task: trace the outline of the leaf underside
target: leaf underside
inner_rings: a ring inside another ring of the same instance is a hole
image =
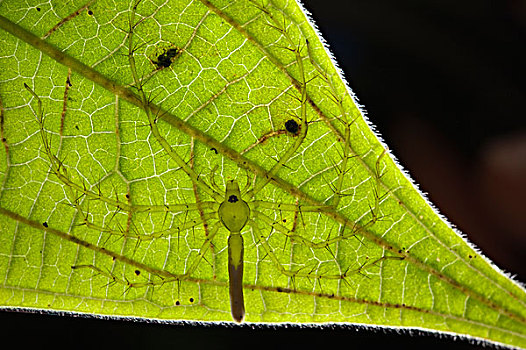
[[[457,334],[511,346],[526,347],[526,294],[524,288],[497,269],[439,216],[406,176],[370,128],[303,11],[296,3],[283,1],[143,1],[134,9],[134,3],[97,1],[31,6],[10,0],[0,3],[0,84],[2,149],[0,153],[0,306],[7,308],[29,308],[169,320],[231,321],[228,286],[227,243],[229,231],[219,224],[216,210],[228,180],[238,181],[251,208],[251,221],[243,229],[246,322],[345,323],[424,329]],[[204,244],[215,229],[218,234]],[[141,81],[135,84],[134,71]]]

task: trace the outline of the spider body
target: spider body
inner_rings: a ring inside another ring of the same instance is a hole
[[[225,200],[221,204],[218,210],[218,215],[225,228],[230,231],[230,236],[228,240],[228,251],[229,290],[232,316],[237,323],[242,321],[245,313],[243,291],[242,285],[243,279],[243,255],[244,251],[243,244],[243,239],[240,233],[248,221],[250,213],[249,205],[242,199],[239,187],[235,180],[231,180],[227,182],[225,193]]]

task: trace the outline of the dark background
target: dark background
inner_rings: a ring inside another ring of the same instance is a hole
[[[370,119],[400,162],[436,206],[477,246],[500,267],[526,281],[526,266],[524,256],[526,245],[526,90],[525,72],[526,1],[452,0],[308,0],[305,4],[331,48],[351,87],[367,110]],[[455,341],[428,335],[414,337],[388,332],[334,327],[322,329],[232,327],[178,325],[164,325],[67,317],[0,312],[3,339],[13,339],[17,345],[68,347],[88,346],[126,348],[153,347],[261,348],[373,348],[380,347],[412,349],[473,349],[479,347],[464,341]]]

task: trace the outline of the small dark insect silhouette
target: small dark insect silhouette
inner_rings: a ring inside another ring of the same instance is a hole
[[[181,51],[180,49],[174,48],[170,48],[163,53],[161,54],[157,57],[157,61],[151,61],[155,64],[156,64],[159,69],[166,68],[170,67],[170,66],[176,57]]]

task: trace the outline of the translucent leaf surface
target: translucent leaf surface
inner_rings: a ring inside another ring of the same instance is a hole
[[[231,321],[228,268],[228,231],[221,223],[225,217],[216,213],[229,181],[239,182],[252,213],[241,233],[244,240],[244,292],[247,322],[282,322],[305,323],[337,322],[425,329],[459,334],[513,346],[526,347],[526,298],[524,289],[497,269],[461,238],[427,203],[395,163],[369,127],[305,15],[295,2],[261,1],[201,1],[128,4],[107,2],[23,6],[12,0],[0,4],[2,136],[0,212],[0,305],[9,308],[29,308],[169,320]]]

